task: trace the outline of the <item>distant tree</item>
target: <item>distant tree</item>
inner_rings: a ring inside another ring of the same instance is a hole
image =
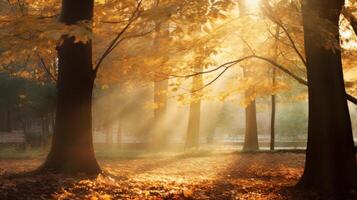
[[[258,137],[257,119],[256,112],[256,102],[255,98],[248,102],[248,103],[245,108],[245,134],[243,147],[243,151],[255,151],[259,150]],[[239,7],[240,17],[244,17],[248,14],[245,0],[240,0],[239,3]],[[252,74],[253,73],[249,68],[248,66],[244,66],[243,69],[243,74],[244,76],[248,76]],[[249,89],[245,91],[246,98],[250,98],[252,91]]]
[[[202,100],[200,96],[200,94],[194,94],[197,93],[203,86],[203,79],[202,74],[200,75],[194,76],[192,82],[192,88],[191,90],[193,99],[191,100],[189,110],[189,115],[187,131],[185,144],[185,148],[189,149],[190,148],[198,148],[199,146],[200,131],[201,121],[201,104]],[[194,68],[195,72],[201,72],[203,69],[199,66]]]

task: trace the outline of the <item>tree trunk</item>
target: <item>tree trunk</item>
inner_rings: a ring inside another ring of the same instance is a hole
[[[190,105],[189,118],[187,134],[185,146],[185,148],[198,148],[199,146],[199,142],[200,122],[200,116],[201,100],[196,101],[198,102],[192,102]]]
[[[167,95],[166,93],[168,89],[168,80],[164,80],[160,81],[155,81],[154,84],[154,100],[155,106],[154,113],[153,142],[153,146],[155,149],[160,148],[165,148],[167,141],[167,135],[165,129],[165,124],[164,122],[166,114],[167,106]]]
[[[259,150],[258,139],[257,123],[256,116],[256,103],[254,99],[245,109],[246,122],[245,135],[244,143],[243,147],[243,151],[255,151]]]
[[[106,147],[112,147],[113,145],[113,133],[111,124],[107,124],[105,125],[106,139],[106,145],[109,145]]]
[[[322,34],[316,26],[315,14],[324,20],[327,20],[335,26],[329,26],[329,29],[336,35],[335,42],[338,42],[339,28],[339,12],[343,6],[343,1],[325,0],[307,0],[303,7],[303,16],[305,36],[305,48],[308,66],[307,71],[309,86],[308,90],[309,98],[309,114],[308,137],[305,168],[304,173],[298,185],[304,188],[312,189],[327,193],[332,193],[337,194],[347,192],[356,188],[357,176],[357,171],[352,132],[350,116],[345,95],[346,95],[343,77],[341,58],[341,53],[339,49],[329,49],[325,48],[323,43],[317,43],[323,38]]]
[[[94,84],[95,75],[92,68],[92,43],[90,41],[85,44],[81,43],[75,43],[73,37],[64,36],[62,45],[58,47],[58,80],[57,85],[58,95],[55,128],[50,152],[46,160],[41,169],[56,172],[98,174],[101,170],[96,160],[94,153],[92,137],[92,92]],[[61,22],[68,24],[73,24],[81,20],[91,20],[93,15],[93,0],[79,0],[75,1],[69,0],[63,0],[62,5]]]
[[[271,127],[270,134],[270,149],[272,152],[275,148],[275,128],[276,102],[276,96],[274,93],[271,97],[271,120],[270,129]],[[275,58],[272,58],[276,61],[278,57],[278,45],[280,34],[280,28],[277,24],[275,35],[276,41],[275,39],[274,49],[275,49],[273,57]],[[276,85],[276,69],[274,66],[272,69],[272,83],[273,89]]]
[[[122,138],[122,123],[119,115],[119,118],[117,122],[117,146],[120,150],[122,147],[122,141],[123,143]]]
[[[11,132],[12,130],[11,116],[11,112],[9,109],[6,114],[6,132]]]
[[[185,148],[198,148],[199,146],[200,124],[201,104],[201,99],[199,98],[196,100],[195,98],[190,104],[189,117],[187,133]],[[192,89],[192,93],[198,92],[196,91],[201,88],[203,84],[202,81],[202,74],[193,77]],[[195,71],[198,72],[203,71],[202,67],[196,67]]]
[[[156,77],[156,79],[154,82],[154,103],[156,107],[154,111],[153,135],[152,136],[153,143],[152,145],[154,149],[159,149],[164,148],[167,144],[167,136],[168,138],[167,131],[165,121],[164,122],[167,109],[167,94],[169,81],[167,79],[163,80],[160,80],[160,77]],[[155,33],[156,35],[154,41],[154,48],[158,48],[162,40],[169,39],[169,30],[166,26],[162,31],[162,26],[160,22],[155,21]],[[159,5],[159,1],[157,0],[156,3],[157,7]],[[162,63],[165,64],[165,61]]]
[[[111,114],[112,107],[110,105],[112,101],[109,98],[107,101],[106,109],[106,114],[104,118],[103,126],[105,134],[105,139],[107,147],[111,148],[113,145],[113,133],[112,118],[113,120],[112,113]]]
[[[271,133],[270,142],[270,149],[271,151],[275,150],[275,122],[276,106],[276,95],[272,95],[271,98],[271,126],[270,135]],[[272,70],[274,70],[273,75],[273,80],[275,80],[275,69]]]
[[[257,123],[256,116],[256,107],[255,98],[245,109],[246,120],[245,125],[246,123],[245,134],[244,143],[243,147],[243,151],[255,151],[259,150],[258,139]],[[242,17],[248,14],[247,9],[246,1],[244,0],[238,0],[240,16]],[[250,75],[251,73],[248,69],[244,68],[243,71],[243,75],[246,76]],[[248,92],[246,92],[247,96]]]
[[[48,131],[48,121],[46,117],[47,116],[43,116],[41,119],[42,129],[41,146],[43,148],[45,148],[47,143]]]

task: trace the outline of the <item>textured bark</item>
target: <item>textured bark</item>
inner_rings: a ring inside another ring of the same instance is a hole
[[[338,41],[339,30],[338,26],[339,18],[339,12],[344,2],[333,0],[306,0],[303,7],[303,13],[305,37],[305,48],[308,66],[307,71],[309,86],[309,114],[308,137],[305,170],[298,186],[305,188],[317,190],[326,193],[344,193],[356,188],[357,174],[356,162],[350,117],[347,102],[345,97],[346,93],[344,84],[340,50],[336,49],[327,49],[316,41],[321,41],[321,34],[316,26],[315,15],[317,15],[321,18],[328,21],[334,25],[328,28],[336,35],[335,41]]]
[[[44,170],[68,173],[79,173],[96,174],[102,172],[96,160],[94,153],[92,137],[92,92],[94,84],[95,75],[92,68],[92,44],[90,40],[87,44],[79,43],[74,43],[74,38],[65,36],[61,46],[58,47],[58,79],[57,86],[58,94],[55,126],[51,149],[47,158],[40,170]],[[68,24],[73,24],[81,20],[91,20],[93,15],[93,0],[63,0],[62,5],[61,22]]]

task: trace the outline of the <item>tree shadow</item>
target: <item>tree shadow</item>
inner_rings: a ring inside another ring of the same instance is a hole
[[[104,164],[103,167],[104,174],[107,176],[119,181],[128,180],[131,175],[138,175],[146,173],[162,168],[166,167],[173,164],[178,163],[186,159],[203,157],[212,156],[211,152],[205,151],[199,151],[193,152],[185,153],[173,156],[165,157],[148,157],[153,159],[149,162],[147,161],[147,157],[134,159],[134,158],[115,160],[111,160],[109,164]],[[114,170],[111,166],[116,165],[111,162],[118,162],[119,166]],[[145,163],[139,163],[142,159]],[[124,166],[120,166],[120,164],[125,164]]]
[[[13,200],[36,199],[57,199],[67,193],[64,191],[79,190],[75,192],[83,196],[88,195],[92,192],[90,188],[82,187],[78,187],[79,183],[84,180],[95,180],[97,176],[89,176],[84,174],[72,175],[59,174],[49,173],[40,173],[37,171],[29,171],[31,172],[13,173],[6,173],[0,176],[0,200]],[[63,199],[71,199],[70,196],[71,196],[68,192],[68,197]]]
[[[220,172],[219,177],[212,184],[205,188],[207,196],[212,197],[212,199],[294,199],[317,199],[317,195],[313,193],[303,191],[294,187],[302,173],[303,163],[300,159],[303,159],[303,154],[287,153],[272,154],[268,153],[255,153],[237,153],[232,159],[230,163],[224,171]]]

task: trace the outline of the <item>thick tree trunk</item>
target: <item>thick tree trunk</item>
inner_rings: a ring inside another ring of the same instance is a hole
[[[243,149],[243,151],[255,151],[259,150],[258,139],[257,123],[256,116],[256,103],[254,99],[245,109],[246,122],[245,135]]]
[[[73,37],[68,37],[64,36],[64,40],[61,46],[58,47],[58,80],[57,85],[58,95],[55,128],[50,152],[46,160],[41,169],[58,172],[71,173],[79,173],[96,174],[102,172],[96,160],[94,153],[92,137],[92,93],[95,76],[92,67],[92,44],[90,40],[87,44],[79,43],[75,43]],[[93,0],[62,0],[62,8],[61,21],[67,24],[73,24],[81,20],[91,20],[93,15]]]
[[[352,189],[356,189],[357,175],[357,171],[352,132],[350,116],[345,95],[346,95],[343,77],[341,58],[341,53],[339,49],[326,49],[323,43],[318,43],[315,41],[321,41],[322,34],[316,26],[316,15],[323,19],[331,22],[334,26],[329,25],[329,30],[333,30],[333,34],[337,35],[334,42],[338,42],[339,28],[339,12],[343,5],[343,1],[329,0],[306,0],[303,9],[303,13],[305,37],[305,48],[308,66],[307,71],[309,86],[309,114],[308,137],[305,170],[303,175],[298,185],[304,188],[312,189],[328,193],[335,193],[348,192]]]

